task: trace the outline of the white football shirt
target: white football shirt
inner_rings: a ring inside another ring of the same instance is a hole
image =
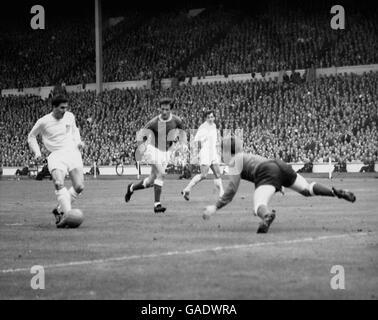
[[[77,148],[77,146],[81,141],[79,130],[76,125],[75,118],[71,112],[66,111],[62,119],[57,120],[51,113],[44,116],[37,121],[28,136],[28,142],[34,152],[40,151],[36,138],[41,133],[43,144],[50,153],[59,150],[71,150]]]
[[[206,150],[212,154],[217,154],[217,142],[218,138],[217,129],[215,123],[214,123],[210,125],[206,120],[199,128],[195,136],[195,141],[197,141],[201,142],[201,150]]]

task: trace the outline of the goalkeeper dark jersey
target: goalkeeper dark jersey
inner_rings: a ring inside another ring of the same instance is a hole
[[[278,159],[272,160],[258,155],[242,153],[240,153],[231,159],[229,166],[229,170],[230,180],[225,192],[221,198],[220,197],[215,206],[219,209],[231,202],[238,189],[241,179],[255,183],[256,188],[262,185],[270,185],[275,187],[276,191],[280,191],[282,187],[290,187],[295,181],[297,174],[292,168],[292,167],[283,161]]]

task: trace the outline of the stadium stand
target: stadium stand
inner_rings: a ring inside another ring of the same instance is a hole
[[[184,121],[186,128],[197,128],[201,122],[204,109],[215,109],[219,128],[234,130],[241,127],[244,131],[244,141],[246,149],[270,157],[278,157],[289,162],[305,161],[328,162],[329,158],[338,162],[359,160],[365,162],[378,161],[378,143],[377,126],[378,122],[377,103],[378,72],[370,72],[361,76],[353,75],[343,75],[323,77],[311,82],[305,81],[257,81],[218,83],[182,86],[177,89],[159,90],[141,89],[113,90],[104,92],[98,96],[93,92],[73,93],[69,94],[71,110],[76,116],[81,133],[86,144],[83,157],[85,165],[91,165],[95,159],[99,165],[112,165],[121,155],[125,156],[126,163],[133,163],[133,156],[135,145],[135,133],[157,112],[156,108],[159,98],[164,94],[174,97],[175,111]],[[49,100],[43,101],[39,97],[28,96],[24,97],[0,97],[0,126],[3,166],[22,166],[30,161],[26,140],[27,135],[33,124],[38,118],[50,111]]]
[[[368,64],[378,62],[378,27],[376,23],[378,16],[377,9],[348,15],[348,28],[340,32],[329,27],[329,8],[320,10],[304,11],[277,1],[273,1],[269,7],[254,11],[232,10],[225,11],[217,7],[210,7],[195,17],[189,17],[187,11],[168,10],[157,13],[126,12],[122,13],[124,19],[115,26],[104,26],[104,43],[103,48],[104,82],[149,79],[157,79],[182,75],[189,76],[262,72],[308,68]],[[0,69],[1,73],[0,88],[21,88],[62,84],[82,84],[95,82],[95,60],[93,17],[87,16],[78,18],[60,18],[49,22],[49,28],[42,33],[30,33],[14,25],[11,32],[0,32],[0,40],[2,44],[0,51]],[[103,21],[108,21],[110,17],[105,17]]]

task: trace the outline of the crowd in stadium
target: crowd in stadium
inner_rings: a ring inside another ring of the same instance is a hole
[[[378,108],[378,72],[361,75],[343,75],[322,77],[314,81],[259,81],[216,83],[201,85],[187,85],[166,90],[136,89],[106,91],[96,97],[95,92],[73,93],[69,95],[71,111],[75,114],[78,126],[86,144],[83,157],[85,165],[90,165],[95,161],[100,165],[112,165],[122,156],[126,163],[133,163],[136,144],[136,131],[143,127],[147,121],[157,114],[158,101],[163,94],[174,98],[174,112],[182,118],[187,129],[196,129],[203,121],[203,111],[209,109],[215,110],[218,129],[243,129],[245,149],[269,157],[277,157],[289,162],[328,162],[329,158],[333,161],[341,162],[358,160],[363,161],[378,161],[378,155]],[[31,156],[27,146],[27,135],[33,125],[38,118],[51,111],[49,100],[44,101],[37,97],[8,97],[0,99],[0,132],[2,139],[1,163],[5,166],[21,166],[29,164]]]
[[[116,81],[157,79],[180,75],[188,76],[225,75],[239,73],[251,73],[319,67],[342,66],[374,63],[378,61],[378,15],[375,10],[364,14],[348,13],[347,28],[343,31],[330,29],[330,8],[306,12],[274,2],[274,5],[255,12],[244,12],[240,10],[223,11],[218,8],[208,8],[195,17],[189,17],[187,12],[170,11],[143,15],[139,12],[129,12],[117,25],[109,26],[109,17],[104,20],[103,68],[104,72],[104,81]],[[61,84],[83,84],[95,82],[95,45],[93,27],[93,17],[50,20],[48,28],[42,32],[27,32],[15,28],[10,32],[0,32],[0,71],[1,75],[0,88],[21,88]]]
[[[210,49],[192,59],[187,68],[187,74],[205,76],[209,75],[265,72],[282,70],[303,69],[311,67],[323,67],[357,65],[378,62],[378,27],[376,23],[378,15],[373,13],[369,16],[364,16],[360,14],[348,14],[348,28],[344,31],[332,30],[329,25],[330,17],[326,11],[321,14],[317,12],[304,14],[301,10],[290,10],[286,11],[279,7],[273,7],[265,13],[254,17],[248,16],[241,16],[239,22],[218,42]]]
[[[156,114],[159,98],[169,96],[174,98],[174,112],[182,118],[187,129],[196,129],[203,121],[203,110],[214,109],[219,129],[243,129],[245,150],[271,157],[277,157],[289,162],[325,162],[329,160],[341,162],[358,160],[366,162],[378,161],[377,125],[378,121],[378,73],[369,72],[361,76],[341,74],[337,76],[320,77],[316,80],[298,76],[278,80],[217,83],[194,85],[189,84],[165,90],[159,88],[118,90],[106,91],[96,97],[95,92],[69,93],[70,107],[75,116],[83,138],[86,144],[83,155],[85,165],[91,165],[95,160],[100,166],[115,164],[121,158],[127,163],[134,163],[135,133]],[[198,15],[190,18],[188,11],[134,12],[122,13],[123,18],[112,24],[109,15],[104,18],[103,46],[104,82],[163,78],[171,76],[193,76],[226,75],[238,73],[254,73],[322,67],[378,63],[378,15],[376,10],[348,14],[346,30],[331,30],[329,10],[302,10],[283,5],[278,1],[272,1],[271,5],[254,11],[232,10],[210,7]],[[4,32],[0,23],[0,89],[68,84],[84,84],[95,82],[94,17],[51,19],[43,32],[27,32],[16,24],[10,32]],[[50,100],[43,100],[38,97],[0,97],[1,166],[24,166],[30,164],[31,156],[26,141],[27,135],[36,120],[51,110]],[[185,155],[176,158],[184,161]]]

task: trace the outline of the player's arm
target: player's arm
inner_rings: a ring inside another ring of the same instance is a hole
[[[143,128],[143,129],[147,129],[152,130],[157,127],[158,117],[155,117],[149,121]]]
[[[178,141],[183,142],[185,139],[186,134],[185,134],[183,121],[177,116],[175,116],[176,129],[174,130],[179,133],[177,135],[173,141],[173,143],[177,143]]]
[[[185,130],[185,127],[183,122],[180,117],[176,116],[175,115],[176,121],[176,128],[183,130]]]
[[[197,131],[196,136],[195,134],[194,142],[197,144],[198,152],[201,150],[202,146],[202,141],[206,140],[205,139],[205,136],[202,128],[200,127]]]
[[[75,117],[73,117],[72,130],[73,138],[78,148],[80,149],[84,147],[84,143],[81,139],[80,132],[79,128],[77,127]]]
[[[158,126],[157,121],[158,123],[158,117],[156,117],[152,119],[140,130],[141,137],[143,137],[143,139],[141,140],[137,139],[137,141],[141,144],[147,145],[152,143],[152,138],[156,139],[159,137],[154,137],[154,131],[157,131]]]
[[[211,215],[215,213],[218,210],[230,203],[234,197],[239,187],[241,178],[240,174],[230,175],[230,180],[228,185],[222,197],[220,197],[217,201],[215,205],[206,206],[203,216],[204,219],[209,219]]]
[[[28,143],[29,147],[33,154],[35,159],[37,159],[41,157],[41,151],[36,138],[37,138],[38,134],[40,134],[41,130],[41,122],[39,119],[35,124],[30,132],[29,131],[28,138]]]
[[[172,153],[172,154],[179,149],[184,145],[187,143],[187,138],[186,134],[184,130],[184,126],[182,121],[179,117],[175,116],[174,115],[175,123],[175,129],[170,130],[170,131],[167,136],[167,143],[172,145],[168,148]]]

